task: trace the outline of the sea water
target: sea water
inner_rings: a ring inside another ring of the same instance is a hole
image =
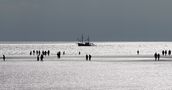
[[[119,55],[135,55],[138,49],[140,52],[140,54],[145,55],[152,55],[156,52],[161,53],[162,50],[168,50],[172,49],[172,42],[95,42],[93,43],[97,45],[95,46],[82,46],[78,47],[76,42],[0,42],[0,54],[11,55],[17,56],[22,55],[26,56],[29,55],[29,52],[35,50],[41,50],[39,51],[45,50],[49,50],[51,51],[51,55],[54,55],[59,51],[63,52],[64,50],[66,53],[66,55],[78,55],[78,52],[81,52],[81,55],[90,54],[98,56],[102,56],[102,55],[106,56]]]

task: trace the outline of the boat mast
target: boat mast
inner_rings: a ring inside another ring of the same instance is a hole
[[[84,40],[83,33],[81,38],[82,44]]]
[[[88,42],[90,42],[90,39],[88,35]]]

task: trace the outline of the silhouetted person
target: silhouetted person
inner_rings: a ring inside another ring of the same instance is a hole
[[[42,54],[44,55],[45,54],[43,49]]]
[[[41,60],[42,62],[44,57],[43,55],[43,53],[40,58]]]
[[[59,50],[59,58],[61,58],[61,52]]]
[[[137,50],[137,55],[139,55],[139,50]]]
[[[57,54],[58,59],[62,58],[61,57],[61,53],[60,50]]]
[[[6,58],[4,54],[3,56],[3,60],[4,62]]]
[[[46,56],[47,55],[47,51],[44,51],[44,55]]]
[[[157,55],[158,57],[157,53],[154,54],[155,62],[157,59]]]
[[[30,51],[30,55],[32,55],[32,51]]]
[[[171,54],[171,50],[169,50],[168,53],[169,57]]]
[[[65,51],[63,51],[63,55],[65,55]]]
[[[50,50],[49,49],[47,53],[49,57],[50,54]]]
[[[39,55],[37,55],[37,61],[39,61]]]
[[[45,51],[43,51],[42,54],[45,55]]]
[[[86,55],[86,61],[88,61],[88,57],[90,56]]]
[[[36,55],[38,55],[38,50],[36,50]]]
[[[91,57],[93,56],[89,55],[89,61],[91,61]]]
[[[160,54],[158,52],[157,56],[158,62],[160,59]]]
[[[166,49],[164,53],[166,57],[167,54],[167,50]]]
[[[33,55],[35,55],[35,50],[33,50]]]
[[[165,55],[165,51],[163,49],[162,53],[163,57]]]
[[[79,52],[79,56],[81,53],[82,52]]]

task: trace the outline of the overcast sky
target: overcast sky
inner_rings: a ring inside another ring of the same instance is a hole
[[[35,41],[41,40],[42,41],[75,41],[77,37],[79,37],[83,34],[90,36],[91,40],[98,41],[155,41],[153,40],[160,41],[172,41],[172,0],[0,0],[0,40],[3,41]]]

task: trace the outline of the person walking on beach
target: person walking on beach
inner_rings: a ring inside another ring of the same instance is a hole
[[[65,55],[65,51],[63,51],[63,55]]]
[[[3,60],[4,62],[6,58],[4,54],[3,56]]]
[[[43,49],[42,51],[42,55],[44,55],[45,54]]]
[[[162,54],[164,57],[165,52],[163,49]]]
[[[166,49],[164,53],[166,57],[167,54],[167,50]]]
[[[32,51],[30,51],[30,55],[32,55]]]
[[[43,55],[43,53],[40,58],[41,60],[42,62],[44,57]]]
[[[47,51],[44,51],[44,55],[46,56],[47,55]]]
[[[36,50],[36,55],[38,55],[38,50]]]
[[[33,50],[33,55],[35,55],[35,50]]]
[[[171,50],[169,50],[168,53],[169,57],[171,54]]]
[[[160,59],[160,54],[158,52],[157,56],[158,62]]]
[[[157,59],[157,53],[154,54],[155,62]]]
[[[88,57],[89,57],[86,53],[86,61],[88,61]]]
[[[39,61],[39,55],[37,55],[37,61]]]
[[[137,50],[137,55],[139,55],[139,50]]]
[[[92,56],[90,54],[89,57],[89,61],[91,61]]]
[[[57,58],[60,59],[61,58],[61,54],[60,50],[57,54]]]
[[[50,50],[49,49],[47,53],[49,57],[50,54]]]

